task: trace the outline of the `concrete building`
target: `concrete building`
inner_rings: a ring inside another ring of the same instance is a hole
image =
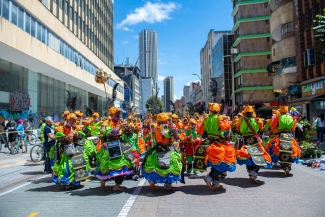
[[[289,103],[290,106],[295,106],[302,115],[306,115],[309,120],[312,121],[321,113],[325,113],[325,87],[324,83],[325,67],[324,59],[320,55],[322,51],[318,49],[314,39],[313,22],[318,14],[322,14],[325,7],[325,1],[321,0],[298,0],[294,2],[294,17],[299,19],[298,20],[295,30],[296,39],[295,42],[297,71],[298,77],[298,98],[292,99]]]
[[[271,13],[270,24],[270,28],[273,45],[272,46],[272,65],[276,67],[273,79],[273,86],[275,91],[279,92],[283,89],[286,89],[290,86],[294,85],[297,81],[296,46],[295,47],[296,42],[295,38],[296,38],[295,27],[298,23],[298,17],[295,12],[294,1],[283,1],[279,2],[275,0],[270,0],[269,5]]]
[[[68,109],[65,102],[69,96],[77,102],[75,109],[82,109],[86,105],[102,114],[107,112],[104,85],[95,83],[95,76],[97,69],[101,68],[112,76],[105,86],[110,97],[113,85],[119,80],[113,71],[113,3],[109,1],[71,1],[44,0],[40,1],[30,0],[0,0],[0,78],[1,82],[0,89],[0,110],[6,110],[12,113],[18,113],[24,110],[30,110],[38,114],[54,116],[56,120],[60,119],[62,110]],[[124,101],[123,81],[117,88],[117,101]],[[26,102],[23,107],[19,103],[20,99]]]
[[[172,108],[171,107],[170,101],[174,102],[174,87],[173,76],[167,76],[164,80],[164,101],[163,101],[165,109],[165,112],[171,112]]]
[[[147,110],[146,105],[147,100],[152,96],[155,96],[156,92],[155,85],[153,79],[150,77],[147,78],[143,77],[142,80],[142,102],[141,106],[142,108],[142,112],[145,114],[147,114]]]
[[[196,92],[201,89],[201,87],[199,83],[192,82],[191,81],[189,90],[190,94],[189,101],[190,102],[194,104],[197,102],[196,97]],[[201,100],[202,102],[202,97]]]
[[[185,97],[180,98],[182,99],[177,99],[174,104],[175,106],[175,113],[178,109],[179,110],[182,112],[184,107],[185,107],[186,100]]]
[[[206,102],[211,101],[212,101],[212,97],[210,96],[209,89],[209,85],[212,72],[212,50],[215,45],[222,35],[227,33],[231,33],[231,31],[214,31],[212,28],[208,34],[208,39],[203,47],[200,52],[200,63],[201,73],[200,73],[202,88],[202,100]]]
[[[222,35],[212,50],[212,68],[211,77],[216,79],[218,86],[218,94],[215,102],[219,102],[223,99],[225,100],[226,106],[231,106],[232,84],[232,77],[231,54],[231,49],[233,42],[233,33],[227,33]]]
[[[187,85],[183,87],[183,96],[185,97],[186,103],[189,102],[190,98],[190,86],[187,86]]]
[[[236,47],[238,52],[234,59],[235,95],[235,103],[248,104],[258,104],[262,103],[266,105],[270,105],[274,103],[275,99],[274,89],[272,84],[273,80],[272,76],[269,76],[266,69],[268,64],[271,63],[271,54],[272,56],[271,46],[272,40],[270,30],[270,10],[268,4],[268,0],[243,1],[233,0],[233,9],[232,14],[234,21],[234,25],[232,29],[234,33],[234,42],[233,47]]]
[[[125,65],[115,65],[114,68],[114,73],[120,77],[125,83],[124,88],[124,102],[128,104],[129,108],[133,107],[133,111],[134,111],[138,114],[136,115],[141,115],[143,114],[142,107],[142,78],[141,78],[139,69],[137,66]]]
[[[157,50],[157,43],[158,45],[157,38],[157,34],[155,31],[151,30],[144,30],[140,32],[139,37],[139,58],[141,74],[142,77],[151,77],[154,79],[154,83],[157,84],[158,80],[158,71],[157,64],[158,60],[157,55],[158,51]]]

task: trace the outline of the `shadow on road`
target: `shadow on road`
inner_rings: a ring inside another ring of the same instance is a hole
[[[40,171],[29,171],[27,172],[23,172],[20,174],[27,175],[44,175],[44,172]]]
[[[104,196],[122,194],[120,193],[132,194],[135,188],[136,187],[129,188],[125,191],[124,192],[118,191],[113,191],[113,187],[115,186],[106,186],[105,190],[104,190],[99,187],[94,188],[90,188],[80,191],[74,191],[70,192],[70,195],[73,196],[87,197],[90,196]]]
[[[221,189],[211,190],[206,184],[204,185],[187,185],[181,186],[179,187],[179,191],[181,191],[184,193],[192,195],[214,195],[226,193],[226,186],[223,186],[225,187]]]
[[[52,181],[52,177],[50,176],[48,177],[47,177],[35,180],[32,181],[33,184],[48,183],[54,183]],[[44,174],[45,173],[40,172],[40,174]]]
[[[37,188],[28,189],[27,191],[34,192],[64,192],[64,191],[69,192],[71,191],[80,189],[84,187],[83,185],[75,187],[70,189],[66,189],[65,186],[53,185],[48,185],[50,186],[46,186]]]
[[[259,184],[252,183],[248,178],[229,178],[221,180],[221,182],[226,184],[227,185],[237,186],[243,188],[249,188],[260,187],[260,186],[265,184],[265,182],[259,180]]]
[[[259,176],[271,178],[280,178],[293,177],[293,174],[290,174],[290,173],[286,176],[284,176],[283,170],[281,171],[263,171],[258,173]]]

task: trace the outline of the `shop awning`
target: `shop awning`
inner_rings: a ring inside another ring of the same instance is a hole
[[[295,106],[298,105],[307,104],[311,103],[311,101],[321,100],[325,100],[325,95],[323,94],[319,95],[316,95],[305,97],[300,98],[293,100],[287,103],[291,106]]]

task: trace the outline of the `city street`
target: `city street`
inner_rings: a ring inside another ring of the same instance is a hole
[[[0,217],[51,216],[228,216],[316,216],[325,216],[324,206],[325,196],[325,174],[301,165],[293,165],[292,176],[284,177],[282,171],[276,167],[270,170],[261,170],[259,174],[260,185],[253,184],[248,181],[245,167],[239,165],[234,173],[229,173],[227,179],[222,180],[225,189],[211,191],[200,177],[194,179],[186,178],[186,184],[177,183],[178,190],[174,192],[164,191],[161,185],[157,185],[156,191],[152,191],[144,180],[135,181],[126,179],[123,184],[128,190],[122,193],[112,191],[114,182],[107,182],[105,192],[99,186],[99,180],[92,178],[82,183],[82,187],[68,191],[63,187],[54,184],[51,180],[51,176],[42,173],[43,169],[43,163],[32,163],[29,158],[29,154],[10,155],[6,153],[0,153],[0,197],[1,201],[0,210]]]

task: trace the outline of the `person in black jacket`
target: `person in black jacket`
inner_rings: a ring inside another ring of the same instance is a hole
[[[12,120],[12,117],[10,117],[9,116],[8,121],[5,127],[5,131],[8,131],[9,133],[8,132],[9,137],[8,135],[9,142],[10,144],[16,140],[16,133],[11,133],[9,132],[11,131],[15,131],[17,126],[16,122]]]

